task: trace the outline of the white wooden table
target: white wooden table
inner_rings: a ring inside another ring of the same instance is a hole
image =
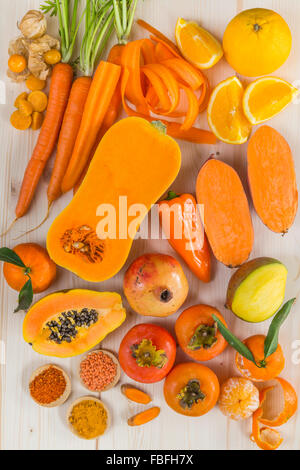
[[[137,412],[140,407],[128,404],[117,388],[103,394],[102,398],[112,411],[113,425],[107,434],[99,440],[86,442],[78,439],[69,432],[65,424],[66,404],[58,409],[41,409],[31,399],[27,390],[30,374],[36,367],[49,362],[49,358],[34,353],[22,339],[22,326],[23,314],[13,314],[17,293],[9,288],[1,276],[0,319],[0,338],[6,348],[6,361],[0,368],[0,449],[192,449],[257,449],[249,438],[251,425],[250,421],[236,423],[225,418],[217,407],[204,417],[188,419],[173,412],[164,402],[161,383],[142,387],[153,396],[154,403],[162,408],[161,417],[141,428],[129,428],[126,423],[128,416]],[[137,16],[145,19],[172,38],[177,17],[196,20],[221,39],[228,21],[241,10],[259,6],[276,10],[289,22],[293,35],[293,48],[289,61],[275,74],[292,82],[300,78],[300,1],[296,0],[144,0],[139,3]],[[1,231],[12,219],[25,167],[33,149],[37,134],[29,131],[22,133],[13,129],[9,123],[15,96],[26,88],[11,83],[6,77],[7,50],[8,40],[17,35],[16,23],[28,9],[38,8],[40,0],[1,0],[0,10],[1,78],[6,84],[6,105],[0,105],[0,131],[1,165],[0,177]],[[297,295],[300,290],[299,270],[300,266],[299,238],[300,224],[299,216],[291,231],[283,238],[267,230],[252,210],[255,233],[255,243],[252,257],[269,256],[278,258],[286,264],[289,270],[286,298]],[[211,153],[219,151],[221,159],[230,164],[238,171],[248,191],[245,175],[247,146],[231,146],[221,143],[213,147],[180,143],[183,156],[183,168],[172,188],[178,192],[193,192],[199,168]],[[229,269],[213,261],[213,281],[207,286],[202,284],[185,268],[190,286],[190,293],[184,308],[197,303],[209,303],[220,309],[229,325],[241,338],[266,331],[268,324],[254,325],[244,323],[223,308],[227,283],[231,273]],[[153,251],[174,254],[166,241],[146,241],[138,240],[134,244],[125,268],[111,280],[98,285],[86,283],[63,269],[59,269],[57,280],[48,292],[66,288],[81,287],[122,292],[122,280],[125,269],[141,253]],[[300,393],[300,356],[293,348],[300,347],[300,323],[298,303],[281,331],[280,341],[285,350],[286,366],[282,374]],[[51,164],[45,172],[30,211],[1,242],[1,246],[13,247],[16,243],[13,238],[37,224],[46,210],[46,189],[51,170]],[[299,150],[300,146],[300,106],[295,104],[269,123],[286,137],[293,150],[300,182]],[[208,364],[217,374],[221,382],[228,377],[237,374],[233,364],[234,352],[228,347],[225,353]],[[300,449],[300,413],[281,429],[285,440],[281,449]],[[129,311],[126,323],[103,342],[102,346],[117,352],[121,338],[132,326],[144,319]],[[67,195],[56,203],[49,221],[39,230],[22,240],[45,244],[46,234],[52,220],[64,208],[71,196]],[[85,393],[76,375],[79,358],[52,361],[62,366],[71,374],[73,381],[72,400]],[[223,59],[209,74],[212,85],[234,74]],[[173,331],[176,315],[163,320],[148,319]],[[135,25],[132,36],[136,38],[147,34]],[[199,126],[207,128],[205,113],[199,119]],[[187,360],[183,353],[178,349],[177,361]],[[122,382],[130,382],[123,373]]]

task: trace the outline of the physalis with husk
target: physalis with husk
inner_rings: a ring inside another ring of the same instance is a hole
[[[10,57],[17,55],[25,58],[27,65],[25,69],[18,73],[9,68],[7,72],[8,77],[18,83],[26,80],[31,74],[42,80],[46,80],[50,73],[52,68],[50,63],[44,59],[47,58],[46,52],[53,51],[60,51],[60,41],[57,39],[47,34],[47,21],[42,12],[35,10],[29,10],[18,24],[18,27],[23,34],[10,42],[8,52]],[[55,54],[58,58],[59,54]]]

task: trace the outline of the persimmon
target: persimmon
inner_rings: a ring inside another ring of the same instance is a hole
[[[6,280],[10,287],[19,292],[25,284],[29,276],[31,280],[33,292],[38,293],[45,291],[49,287],[56,277],[56,265],[50,258],[46,250],[38,244],[32,243],[24,243],[16,246],[13,250],[20,258],[24,264],[25,268],[5,262],[3,266],[3,272]]]
[[[274,353],[266,358],[265,357],[264,349],[266,336],[262,335],[254,335],[243,341],[243,342],[252,353],[256,363],[256,365],[252,362],[237,352],[235,360],[238,369],[243,376],[253,381],[262,382],[274,379],[276,377],[280,374],[284,367],[285,363],[284,355],[281,346],[278,344],[277,348]]]
[[[160,381],[169,373],[173,366],[176,354],[176,342],[170,333],[165,329],[159,326],[151,324],[138,324],[128,331],[121,343],[119,351],[119,359],[121,367],[128,376],[137,382],[146,383],[154,383]]]
[[[227,345],[227,342],[219,331],[215,321],[212,316],[214,313],[227,327],[225,320],[217,309],[207,305],[195,305],[183,311],[175,323],[175,330],[178,342],[183,351],[192,358],[197,361],[207,361],[217,356],[223,352]]]
[[[15,73],[20,73],[24,71],[26,69],[27,65],[27,61],[25,57],[19,54],[14,54],[12,55],[11,55],[8,61],[8,66],[11,71]]]
[[[192,417],[202,416],[211,410],[216,404],[219,396],[220,388],[218,379],[214,372],[206,366],[192,362],[189,362],[176,365],[166,378],[164,385],[164,396],[167,403],[177,413]]]

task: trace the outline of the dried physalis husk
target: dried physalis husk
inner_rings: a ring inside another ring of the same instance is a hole
[[[51,67],[45,62],[44,57],[44,53],[52,49],[60,50],[60,42],[56,39],[51,36],[46,34],[42,37],[35,40],[30,43],[29,47],[28,68],[33,75],[42,80],[46,80],[51,72]]]
[[[45,16],[40,11],[36,10],[29,10],[18,25],[18,27],[24,36],[29,39],[36,39],[42,37],[46,33],[47,27],[47,22]]]

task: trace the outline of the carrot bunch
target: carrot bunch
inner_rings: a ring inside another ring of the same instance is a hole
[[[183,58],[174,44],[157,30],[143,21],[138,19],[139,24],[151,32],[150,39],[144,39],[130,42],[124,48],[121,60],[123,71],[121,91],[123,106],[128,115],[137,115],[153,121],[154,116],[160,118],[167,127],[167,132],[174,137],[194,142],[211,144],[217,142],[211,132],[201,130],[193,127],[199,113],[207,107],[209,95],[209,84],[207,78],[197,69]],[[184,118],[182,123],[166,120],[166,118]]]

